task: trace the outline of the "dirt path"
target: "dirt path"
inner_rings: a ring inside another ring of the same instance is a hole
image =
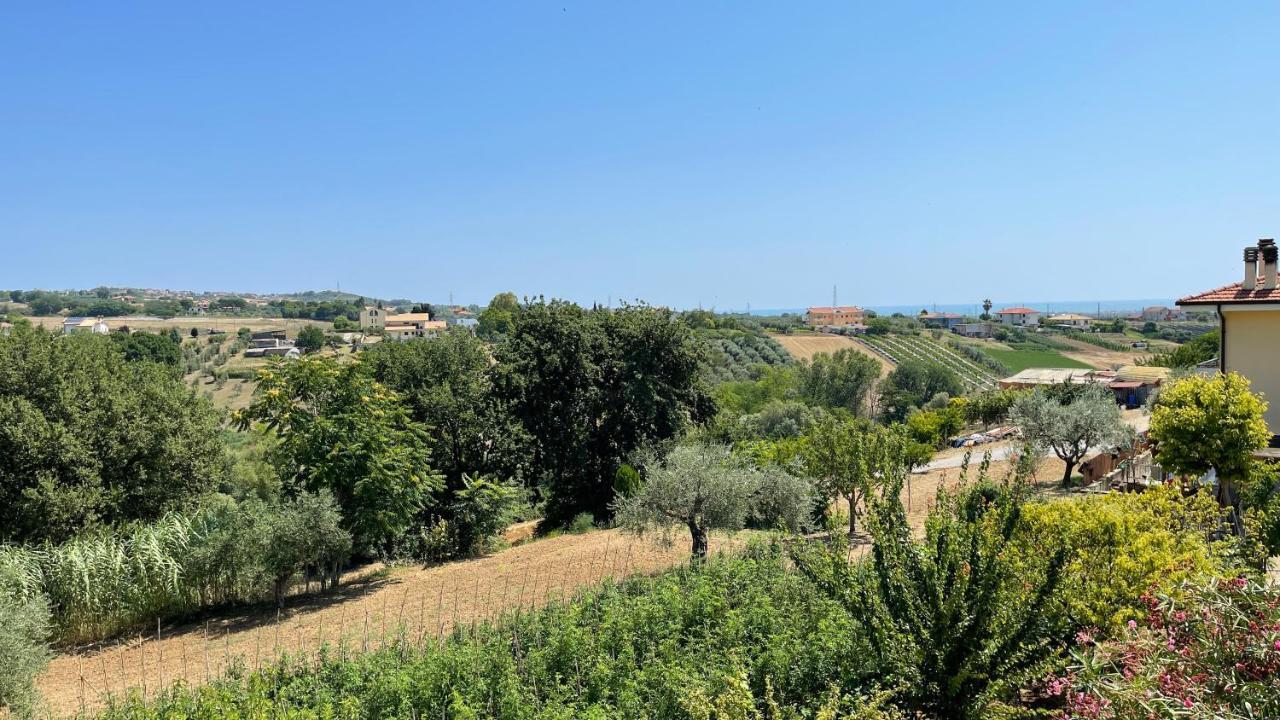
[[[853,349],[874,358],[882,367],[881,376],[894,369],[895,365],[860,342],[845,336],[825,334],[783,335],[770,335],[797,360],[808,359],[819,353],[834,353],[843,349]]]
[[[1062,351],[1062,355],[1085,363],[1097,369],[1112,369],[1124,365],[1132,365],[1140,358],[1148,356],[1149,352],[1116,351],[1100,347],[1092,344],[1066,337],[1055,337],[1054,340],[1074,349]]]
[[[281,614],[272,607],[257,606],[210,618],[207,622],[163,624],[131,639],[58,655],[37,683],[53,714],[60,716],[103,707],[109,697],[134,691],[149,696],[178,680],[200,685],[233,666],[254,669],[270,662],[281,654],[313,653],[324,643],[340,652],[356,653],[400,642],[419,644],[449,633],[453,628],[496,618],[504,611],[533,608],[609,578],[656,572],[687,560],[689,548],[681,542],[667,549],[648,538],[639,539],[614,529],[530,541],[487,557],[427,568],[405,567],[376,570],[351,579],[332,594],[293,597]],[[712,552],[722,552],[745,543],[744,535],[712,538]],[[526,527],[513,528],[517,536],[525,536]]]

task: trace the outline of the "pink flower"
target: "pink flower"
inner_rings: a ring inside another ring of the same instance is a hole
[[[1130,631],[1135,631],[1137,628],[1137,621],[1130,619],[1127,624]],[[1280,641],[1277,641],[1279,645]]]

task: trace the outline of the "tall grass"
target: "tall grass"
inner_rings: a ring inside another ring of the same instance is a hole
[[[152,523],[80,538],[62,544],[33,547],[0,546],[0,565],[14,577],[22,596],[44,598],[52,609],[55,638],[66,643],[80,643],[110,637],[149,624],[159,617],[170,617],[225,604],[259,601],[274,597],[277,585],[313,566],[325,573],[343,554],[343,533],[291,514],[290,507],[277,508],[257,503],[239,505],[229,498],[213,499],[191,515],[172,514]],[[311,554],[281,559],[271,549],[295,545],[298,537],[324,537],[332,546],[336,536],[336,551],[330,546],[308,548]]]

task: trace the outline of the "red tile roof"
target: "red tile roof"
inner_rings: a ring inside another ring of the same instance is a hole
[[[1238,282],[1176,300],[1176,305],[1206,305],[1229,304],[1270,303],[1280,303],[1280,288],[1268,290],[1262,288],[1263,279],[1259,278],[1256,289],[1251,291],[1243,289],[1242,283]]]
[[[1040,311],[1034,309],[1023,307],[1016,307],[1012,308],[1008,308],[1000,310],[996,312],[997,315],[1010,314],[1039,314]]]

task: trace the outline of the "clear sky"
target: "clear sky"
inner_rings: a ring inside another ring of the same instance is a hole
[[[632,297],[675,306],[790,307],[829,302],[835,282],[842,302],[872,304],[972,303],[985,296],[1015,300],[1172,297],[1235,280],[1241,247],[1260,236],[1280,235],[1280,6],[1273,3],[985,3],[711,2],[557,3],[410,2],[9,3],[0,12],[0,288],[133,286],[270,291],[334,288],[387,297],[483,302],[502,289],[589,301]]]

